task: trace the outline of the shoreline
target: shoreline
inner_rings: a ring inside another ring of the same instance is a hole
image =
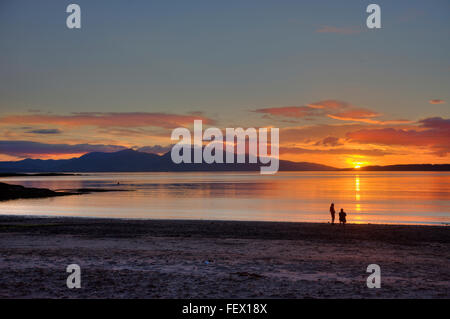
[[[450,275],[447,270],[450,257],[450,229],[444,226],[349,224],[343,227],[320,223],[167,220],[134,220],[68,217],[44,218],[38,217],[0,216],[0,272],[2,276],[0,298],[450,298]],[[68,289],[65,284],[67,274],[64,269],[71,263],[79,264],[82,270],[82,289]],[[381,289],[366,288],[367,268],[369,264],[380,264],[382,274]]]
[[[192,225],[196,227],[196,232],[200,235],[206,235],[205,231],[201,231],[201,226],[209,226],[213,225],[217,228],[207,234],[214,236],[222,235],[225,236],[231,236],[235,234],[246,237],[248,233],[239,231],[234,227],[250,228],[259,227],[261,231],[254,234],[267,234],[278,235],[282,232],[288,233],[294,230],[321,230],[328,229],[333,231],[333,233],[340,232],[347,235],[361,235],[363,230],[370,229],[390,233],[394,230],[408,236],[415,235],[414,231],[419,231],[430,234],[437,233],[440,235],[445,234],[445,236],[439,238],[450,243],[450,228],[446,225],[421,225],[413,224],[409,225],[401,224],[395,224],[347,223],[345,226],[337,224],[333,225],[329,223],[319,222],[264,221],[228,220],[170,219],[128,218],[95,217],[83,216],[45,216],[23,215],[0,215],[0,232],[2,227],[9,223],[17,223],[25,225],[32,222],[46,221],[62,227],[69,225],[81,225],[87,228],[102,226],[108,229],[108,226],[114,226],[123,227],[122,231],[131,236],[134,235],[127,232],[125,230],[133,231],[146,229],[148,227],[162,226],[170,228],[175,225]],[[347,232],[348,228],[352,230],[352,233]],[[320,232],[316,236],[324,236]],[[410,238],[415,242],[418,238]],[[303,237],[300,232],[298,236]],[[379,239],[381,238],[375,237],[372,239]],[[140,235],[137,231],[136,236]],[[311,232],[309,235],[314,236]]]
[[[47,215],[31,215],[23,214],[19,215],[9,214],[0,214],[0,224],[3,217],[4,218],[37,219],[80,219],[106,221],[144,221],[142,222],[151,221],[158,221],[169,222],[173,221],[178,222],[215,222],[248,223],[263,223],[286,224],[298,224],[300,225],[305,224],[328,225],[333,226],[330,222],[318,221],[299,221],[255,220],[222,219],[201,219],[189,218],[181,219],[169,218],[123,217],[113,217],[91,216]],[[446,228],[450,226],[450,223],[430,223],[426,224],[412,223],[357,223],[347,222],[346,225],[361,226],[385,226],[424,227],[439,227]],[[132,191],[134,190],[94,190],[93,188],[92,193],[97,192]],[[345,227],[336,222],[335,222],[334,226],[341,227]],[[88,192],[84,193],[76,194],[74,195],[88,194]]]

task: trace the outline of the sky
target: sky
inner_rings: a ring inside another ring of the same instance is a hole
[[[206,127],[280,127],[280,159],[314,162],[339,167],[420,163],[450,163],[450,2],[446,0],[348,1],[323,0],[313,1],[285,0],[169,1],[46,1],[0,0],[0,160],[19,160],[25,158],[69,158],[93,151],[113,151],[128,148],[160,153],[170,150],[172,128],[192,127],[194,119],[202,119]],[[366,7],[373,2],[381,6],[382,29],[368,29]],[[68,29],[66,8],[72,2],[81,6],[81,29]]]

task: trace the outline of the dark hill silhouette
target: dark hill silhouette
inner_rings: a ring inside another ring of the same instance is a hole
[[[450,171],[450,164],[401,164],[397,165],[377,166],[368,166],[362,167],[358,169],[349,169],[347,170],[370,171]]]
[[[194,164],[176,164],[172,162],[170,152],[160,156],[155,154],[141,152],[130,149],[120,151],[111,153],[95,152],[89,153],[77,158],[62,160],[51,160],[29,159],[18,161],[0,162],[0,172],[104,172],[136,172],[181,171],[259,171],[262,164],[258,163],[254,164],[247,163],[221,164],[208,164],[204,163]],[[279,171],[313,171],[311,170],[323,171],[338,170],[329,166],[319,164],[304,162],[295,162],[280,160]]]

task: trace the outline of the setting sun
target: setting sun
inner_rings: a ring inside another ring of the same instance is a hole
[[[348,158],[346,161],[349,166],[355,168],[353,169],[358,169],[364,166],[370,165],[371,164],[367,161],[364,161],[364,158]],[[360,157],[359,155],[358,157]]]
[[[358,169],[364,166],[365,166],[369,165],[369,162],[353,162],[352,164],[355,169]]]

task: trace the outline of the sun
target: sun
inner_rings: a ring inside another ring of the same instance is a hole
[[[354,162],[352,163],[354,168],[355,169],[359,169],[364,166],[366,166],[370,163],[368,162]]]
[[[370,163],[367,161],[362,160],[364,159],[357,159],[351,158],[347,160],[347,162],[348,164],[355,169],[359,169],[363,167],[364,166],[368,165]]]

